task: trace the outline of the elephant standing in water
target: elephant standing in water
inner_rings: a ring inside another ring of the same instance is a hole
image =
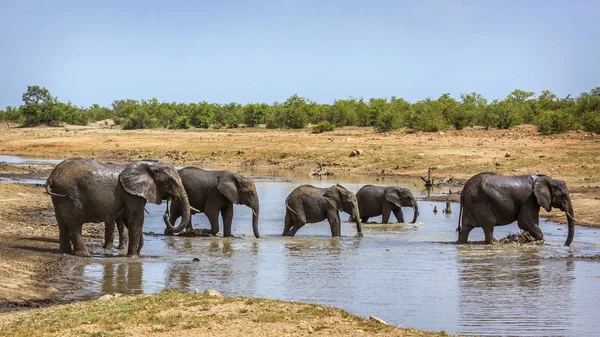
[[[294,236],[299,229],[307,223],[315,223],[327,219],[330,225],[332,236],[341,236],[341,224],[339,215],[339,211],[343,211],[349,214],[355,219],[358,235],[362,238],[362,231],[357,200],[356,195],[339,184],[327,188],[320,188],[310,185],[302,185],[293,190],[286,199],[285,227],[282,236]]]
[[[207,216],[211,226],[209,233],[215,236],[219,231],[218,217],[220,212],[223,222],[223,230],[225,238],[231,236],[233,213],[233,204],[243,204],[251,208],[253,213],[252,224],[253,232],[256,238],[260,237],[258,226],[259,210],[259,199],[254,182],[249,178],[226,170],[214,171],[206,170],[194,167],[186,167],[178,171],[180,177],[188,197],[191,206]],[[178,201],[174,200],[171,205],[169,219],[172,224],[182,214]],[[165,228],[165,235],[173,234],[172,228]],[[187,229],[192,230],[191,217],[187,224]]]
[[[418,205],[413,195],[409,189],[400,187],[388,186],[365,185],[355,194],[358,201],[359,211],[362,223],[366,223],[369,217],[382,215],[382,223],[387,224],[389,220],[391,212],[393,212],[398,222],[404,223],[404,216],[401,207],[412,207],[414,211],[413,219],[411,223],[415,223],[418,216]]]
[[[482,227],[484,231],[486,244],[492,244],[494,226],[500,226],[510,224],[516,220],[520,229],[527,231],[537,240],[543,239],[543,234],[539,226],[539,212],[541,207],[550,212],[553,206],[565,212],[568,223],[568,236],[564,246],[570,246],[574,236],[574,217],[573,208],[567,186],[565,182],[543,175],[505,176],[490,172],[483,172],[471,177],[464,185],[460,198],[460,210],[457,231],[459,235],[458,243],[467,243],[470,231],[475,227]]]
[[[92,159],[72,158],[59,163],[51,173],[45,184],[47,193],[51,196],[59,229],[60,251],[81,256],[89,256],[82,237],[82,224],[90,222],[104,222],[113,226],[116,220],[122,220],[129,230],[128,257],[139,257],[143,242],[142,228],[144,220],[144,208],[147,201],[161,205],[163,199],[171,198],[179,202],[184,214],[182,223],[175,229],[164,217],[166,225],[175,232],[183,231],[189,219],[191,210],[185,190],[173,165],[154,160],[143,160],[130,163],[120,172],[110,165],[105,165]]]

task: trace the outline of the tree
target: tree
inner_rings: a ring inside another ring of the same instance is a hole
[[[283,127],[296,129],[303,128],[309,123],[308,110],[309,107],[307,102],[304,98],[300,97],[296,94],[295,94],[289,98],[282,104],[283,121]]]
[[[216,108],[216,104],[209,103],[205,101],[203,101],[197,104],[193,103],[191,105],[191,117],[190,124],[196,127],[201,128],[208,128],[213,122]]]
[[[409,127],[417,131],[435,132],[436,131],[444,130],[446,126],[446,122],[443,115],[443,111],[440,101],[434,101],[428,98],[428,99],[421,101],[411,105]]]
[[[24,104],[21,108],[21,112],[24,118],[25,125],[44,124],[55,126],[62,124],[62,110],[54,107],[57,102],[57,98],[53,97],[47,89],[36,85],[37,86],[28,86],[26,91],[22,96],[22,100]]]
[[[253,127],[264,122],[265,117],[269,109],[269,107],[267,104],[251,103],[246,105],[243,109],[244,122],[248,127]]]

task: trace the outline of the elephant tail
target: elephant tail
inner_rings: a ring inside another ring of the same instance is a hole
[[[456,230],[456,231],[460,237],[460,235],[462,230],[461,226],[463,211],[463,206],[461,202],[460,207],[459,213],[458,224]]]
[[[50,178],[47,179],[45,185],[46,193],[53,196],[62,197],[66,198],[68,196],[56,193],[55,193],[51,191],[53,181],[51,176]]]
[[[297,218],[298,219],[300,219],[300,216],[290,207],[289,207],[287,199],[286,199],[285,203],[286,207],[286,209],[293,213]]]

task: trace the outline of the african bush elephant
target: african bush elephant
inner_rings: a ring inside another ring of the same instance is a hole
[[[356,194],[362,223],[366,223],[369,217],[382,215],[382,223],[386,224],[389,220],[391,212],[393,212],[398,222],[404,223],[404,216],[401,207],[412,207],[414,211],[413,219],[411,223],[415,223],[418,216],[418,205],[413,195],[409,189],[400,187],[386,186],[364,185]]]
[[[339,214],[340,209],[349,214],[355,219],[358,234],[359,238],[363,236],[361,226],[357,199],[356,195],[339,184],[327,188],[320,188],[310,185],[302,185],[293,190],[286,199],[285,227],[282,236],[294,236],[299,229],[307,223],[315,223],[327,219],[331,228],[332,236],[341,236],[341,224]]]
[[[490,172],[484,172],[475,175],[466,182],[460,196],[460,210],[457,231],[459,235],[458,243],[467,243],[470,231],[475,227],[481,227],[484,231],[486,244],[492,244],[494,226],[500,226],[510,224],[516,220],[520,229],[528,231],[537,240],[543,239],[543,234],[539,226],[539,216],[540,206],[549,212],[554,206],[565,212],[568,223],[568,236],[564,246],[570,246],[574,236],[574,215],[571,201],[566,182],[542,175],[505,176]]]
[[[252,224],[253,232],[256,238],[260,237],[258,226],[259,210],[259,199],[254,182],[250,178],[224,170],[214,171],[201,169],[196,167],[185,167],[178,171],[180,177],[188,197],[191,206],[207,216],[211,226],[209,233],[215,236],[219,231],[218,217],[220,212],[223,222],[223,230],[225,238],[231,236],[233,212],[233,204],[243,204],[251,208],[253,213]],[[178,203],[175,199],[170,208],[170,222],[173,223],[182,214]],[[165,234],[170,235],[173,231],[169,228],[165,228]],[[188,230],[192,229],[191,218],[187,225]]]
[[[183,205],[183,221],[177,228],[173,228],[166,217],[163,218],[167,226],[178,232],[184,230],[190,216],[190,209],[188,199],[180,179],[173,165],[154,160],[143,160],[129,163],[122,172],[91,159],[79,158],[70,158],[58,164],[51,173],[45,184],[47,193],[51,195],[59,228],[60,252],[71,253],[80,256],[89,256],[82,237],[82,224],[90,222],[102,222],[114,224],[117,219],[123,220],[129,231],[128,257],[138,257],[143,245],[142,227],[144,220],[144,208],[147,201],[161,205],[163,199],[173,198]]]

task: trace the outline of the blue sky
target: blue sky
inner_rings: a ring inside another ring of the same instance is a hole
[[[294,93],[322,103],[329,103],[338,98],[357,97],[401,97],[413,101],[448,93],[456,97],[465,92],[478,92],[490,99],[503,97],[516,88],[532,91],[551,90],[560,96],[575,95],[600,85],[600,1],[565,1],[425,0],[419,1],[367,0],[285,0],[111,1],[50,1],[0,0],[0,107],[19,104],[27,85],[43,85],[61,100],[84,106],[94,104],[109,105],[115,99],[127,98],[185,102],[205,101],[221,103],[234,101],[242,103],[283,101]]]

